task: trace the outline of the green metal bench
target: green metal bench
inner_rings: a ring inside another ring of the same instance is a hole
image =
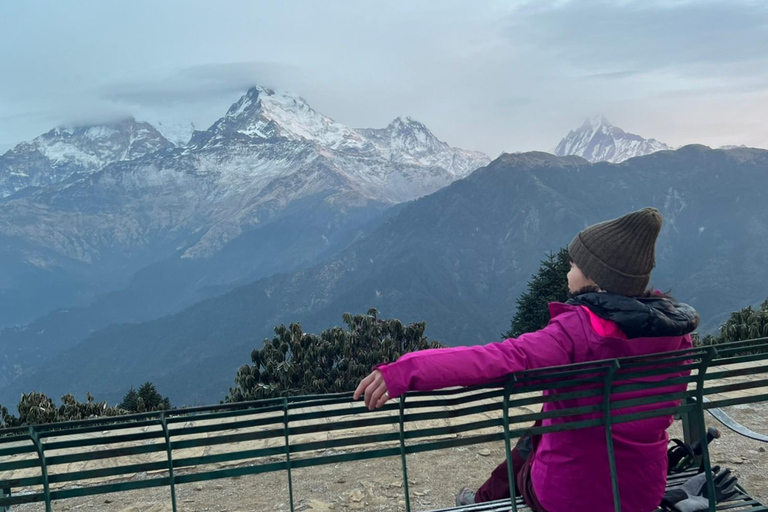
[[[43,502],[49,512],[54,501],[77,497],[167,486],[173,510],[177,510],[176,487],[195,482],[282,471],[287,472],[289,509],[294,510],[293,469],[386,457],[401,458],[405,511],[411,511],[407,459],[410,454],[504,440],[508,458],[512,438],[563,430],[603,427],[610,466],[615,511],[620,509],[611,431],[613,424],[672,414],[682,419],[687,442],[699,438],[705,430],[704,411],[734,405],[768,401],[768,338],[753,340],[629,359],[612,360],[521,372],[496,385],[408,394],[372,413],[360,402],[351,402],[351,393],[281,398],[55,424],[38,425],[0,430],[0,511],[17,504]],[[730,502],[718,506],[717,510],[768,511],[744,492]],[[450,510],[496,511],[525,510],[521,502],[512,499]],[[545,401],[558,401],[591,396],[595,404],[536,413]],[[568,418],[568,422],[532,428],[537,419]],[[642,405],[652,406],[650,410],[629,414],[621,408]],[[702,456],[712,490],[709,454],[705,446]],[[674,487],[687,478],[686,474],[670,477],[667,484]],[[621,393],[640,391],[644,396],[623,399]],[[685,391],[670,392],[669,386],[686,384]],[[680,400],[680,405],[660,407],[664,403]],[[103,467],[90,467],[99,461],[110,461]],[[681,369],[690,370],[690,375],[679,376]],[[653,377],[653,382],[635,380]]]

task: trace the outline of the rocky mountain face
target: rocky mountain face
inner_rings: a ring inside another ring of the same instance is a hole
[[[4,368],[15,374],[52,357],[94,331],[114,322],[137,322],[159,317],[236,286],[280,272],[291,272],[328,258],[388,218],[385,212],[395,206],[433,192],[490,161],[483,154],[455,149],[435,138],[421,123],[408,119],[393,123],[392,138],[403,142],[397,150],[320,114],[299,97],[254,86],[207,130],[194,132],[188,144],[174,145],[146,123],[125,120],[122,133],[105,126],[55,130],[8,153],[46,159],[46,165],[26,174],[40,176],[38,185],[26,187],[0,200],[0,262],[6,272],[0,281],[0,325],[10,326],[0,334],[0,340],[8,349]],[[67,163],[55,179],[50,176],[51,162]]]
[[[68,390],[82,395],[85,391],[116,401],[131,385],[151,379],[179,405],[219,401],[232,383],[237,367],[249,361],[249,353],[280,323],[300,321],[306,331],[314,332],[340,323],[342,314],[377,307],[383,316],[400,318],[403,322],[428,321],[428,337],[455,345],[494,341],[509,327],[517,299],[546,253],[564,246],[584,227],[649,205],[659,208],[666,219],[657,245],[657,264],[651,284],[698,308],[703,320],[702,331],[716,327],[731,311],[765,299],[768,288],[768,209],[762,193],[768,186],[768,151],[749,149],[711,150],[702,146],[688,146],[675,151],[665,151],[615,164],[593,164],[574,156],[560,158],[542,153],[503,155],[489,165],[432,194],[401,206],[389,218],[329,259],[307,269],[266,277],[172,315],[137,324],[116,325],[97,331],[33,371],[0,388],[0,402],[31,386],[56,396]]]
[[[579,129],[572,131],[558,144],[553,153],[558,156],[574,155],[579,156],[593,163],[603,161],[618,163],[628,159],[653,153],[657,151],[674,149],[654,139],[646,139],[638,135],[625,132],[620,128],[613,126],[605,117],[597,116],[586,120]]]

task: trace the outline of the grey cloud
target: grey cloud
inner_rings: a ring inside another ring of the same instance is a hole
[[[699,1],[677,2],[585,0],[581,1],[559,2],[547,1],[528,4],[510,16],[507,37],[520,44],[535,41],[535,52],[560,61],[568,61],[585,69],[609,75],[622,72],[628,68],[640,71],[651,71],[673,67],[706,72],[707,68],[696,64],[745,63],[740,72],[747,73],[758,63],[768,61],[768,4],[762,3],[731,1]]]
[[[269,62],[237,62],[235,63],[213,63],[188,67],[164,77],[156,77],[121,83],[111,83],[101,86],[100,91],[102,97],[112,101],[148,107],[156,106],[165,107],[170,103],[184,103],[206,101],[242,92],[252,85],[260,85],[281,89],[293,89],[302,83],[300,68]]]
[[[635,76],[641,73],[637,71],[614,71],[616,72],[594,73],[589,74],[579,77],[586,80],[590,80],[594,79],[599,80],[617,80]]]
[[[235,84],[242,87],[258,83],[271,87],[282,87],[288,82],[294,81],[303,76],[304,71],[299,67],[279,63],[254,61],[249,62],[220,63],[199,65],[183,69],[179,72],[179,76],[202,81],[227,85]]]

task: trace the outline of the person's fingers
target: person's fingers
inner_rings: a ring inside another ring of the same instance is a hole
[[[720,467],[721,466],[717,465],[713,467],[712,466],[711,470],[713,474],[714,475],[715,475],[720,471]]]
[[[363,393],[367,386],[373,381],[375,377],[374,373],[371,373],[360,382],[354,393],[353,398],[354,400],[358,400]]]
[[[387,390],[386,385],[383,381],[375,381],[376,386],[371,393],[369,398],[366,392],[366,402],[370,410],[374,410],[376,408],[380,398],[382,397]]]
[[[366,387],[363,392],[363,397],[365,405],[368,409],[371,397],[371,396],[376,387],[375,379],[371,379],[371,380]]]
[[[372,404],[373,396],[375,392],[379,387],[379,383],[376,376],[374,374],[373,378],[366,388],[364,393],[365,395],[365,405],[370,409],[372,408]]]
[[[389,401],[390,397],[385,384],[384,388],[384,392],[381,396],[376,403],[375,408],[379,408],[383,406],[387,401]]]

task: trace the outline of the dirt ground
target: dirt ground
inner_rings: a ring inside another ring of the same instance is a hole
[[[399,458],[386,458],[293,470],[295,511],[342,512],[349,510],[404,511],[404,492]],[[494,467],[505,458],[503,442],[408,455],[411,505],[413,510],[426,511],[453,505],[455,492],[463,485],[478,487]],[[287,474],[272,473],[177,486],[177,508],[183,512],[285,511],[289,510]],[[722,437],[709,445],[713,462],[732,469],[738,476],[741,484],[758,500],[768,504],[768,444],[748,439],[731,432],[708,416],[709,423],[722,430]],[[157,512],[170,510],[170,494],[167,488],[155,488],[116,494],[76,498],[54,503],[53,509],[57,511]],[[768,403],[730,407],[725,411],[742,424],[762,434],[768,433]],[[45,510],[41,503],[13,507],[13,512]],[[671,430],[671,436],[681,437],[678,423]]]

